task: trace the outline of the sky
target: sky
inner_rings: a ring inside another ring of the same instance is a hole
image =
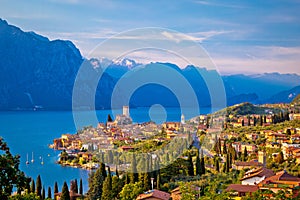
[[[267,72],[294,73],[300,74],[300,15],[300,0],[226,0],[162,0],[158,1],[148,0],[17,0],[0,0],[1,4],[0,11],[0,18],[7,20],[9,24],[15,25],[26,31],[33,31],[52,39],[63,39],[72,41],[80,50],[83,56],[89,58],[94,56],[105,57],[107,52],[117,52],[115,56],[120,54],[118,50],[120,46],[130,46],[134,41],[140,45],[142,36],[142,42],[147,42],[145,38],[154,36],[148,33],[160,31],[163,37],[159,38],[161,43],[168,39],[172,39],[174,45],[179,45],[176,50],[181,49],[187,56],[190,52],[181,41],[187,39],[200,46],[206,52],[221,74],[235,74],[239,73],[250,74],[263,73]],[[183,68],[186,63],[180,59],[181,52],[173,54],[168,51],[146,50],[126,54],[126,56],[134,58],[141,62],[157,61],[174,62]],[[101,43],[111,44],[111,48],[102,49],[101,54],[94,55],[95,49],[101,49]],[[111,37],[116,39],[111,43]],[[133,44],[131,49],[138,46]],[[148,27],[155,27],[153,31]],[[165,43],[163,47],[169,46]]]

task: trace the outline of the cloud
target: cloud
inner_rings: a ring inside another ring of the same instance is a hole
[[[208,6],[224,7],[229,8],[246,8],[246,6],[244,5],[238,5],[229,3],[223,4],[225,3],[220,3],[214,2],[210,0],[209,1],[205,0],[195,0],[194,3],[203,5]],[[223,0],[222,2],[224,2]]]

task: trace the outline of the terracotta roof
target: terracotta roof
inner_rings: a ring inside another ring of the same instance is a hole
[[[283,171],[276,173],[277,174],[266,179],[262,182],[264,184],[268,182],[286,181],[295,182],[299,182],[300,184],[300,178],[297,177],[289,174],[284,170],[285,171]]]
[[[137,200],[142,200],[150,198],[156,198],[162,200],[169,200],[170,196],[170,194],[169,193],[154,189],[154,190],[147,192],[143,194],[140,194],[137,198]]]
[[[246,185],[236,184],[232,184],[228,186],[226,190],[227,192],[232,191],[247,193],[250,192],[254,192],[258,190],[259,188],[258,186],[252,185]]]
[[[252,170],[248,171],[242,179],[240,179],[241,181],[254,177],[265,177],[267,178],[272,176],[276,174],[271,170],[264,167],[261,168],[259,168]]]
[[[263,164],[259,162],[255,161],[244,162],[242,161],[239,161],[235,162],[235,165],[238,166],[263,166]]]

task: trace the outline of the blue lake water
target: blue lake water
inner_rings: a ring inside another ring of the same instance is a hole
[[[56,180],[60,190],[65,180],[69,184],[71,180],[76,179],[79,183],[79,179],[83,178],[84,192],[87,192],[88,186],[88,171],[80,169],[68,167],[63,167],[55,163],[60,152],[48,148],[48,145],[52,143],[54,138],[58,138],[64,133],[75,133],[76,129],[71,111],[18,111],[14,112],[0,112],[0,136],[7,142],[10,149],[13,154],[19,154],[21,157],[21,161],[20,168],[29,176],[35,179],[40,173],[43,185],[47,190],[48,186],[53,187]],[[149,108],[138,108],[129,110],[134,122],[145,122],[150,120],[150,115],[152,120],[157,120],[158,122],[162,119],[169,121],[180,121],[181,111],[179,108],[166,108],[165,113],[159,111],[161,110],[152,110],[149,117]],[[81,127],[84,126],[91,125],[96,126],[95,121],[91,120],[90,117],[91,111],[81,111],[80,114],[80,119],[76,121]],[[120,114],[122,110],[117,110],[113,112],[110,110],[101,110],[96,112],[99,121],[102,122],[106,121],[107,115],[111,113],[114,119],[114,114]],[[193,109],[187,109],[185,115],[187,119],[193,117],[194,111]],[[32,151],[34,155],[34,162],[26,166],[27,154],[31,162]],[[210,111],[207,107],[201,110],[201,114],[206,114]],[[41,164],[41,157],[43,159],[44,165]]]

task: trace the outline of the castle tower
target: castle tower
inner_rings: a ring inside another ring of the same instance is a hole
[[[181,118],[181,124],[185,124],[185,117],[182,113]]]
[[[263,164],[264,168],[266,165],[266,153],[263,151],[258,151],[258,162]]]
[[[127,117],[129,117],[129,106],[123,106],[123,115]]]

